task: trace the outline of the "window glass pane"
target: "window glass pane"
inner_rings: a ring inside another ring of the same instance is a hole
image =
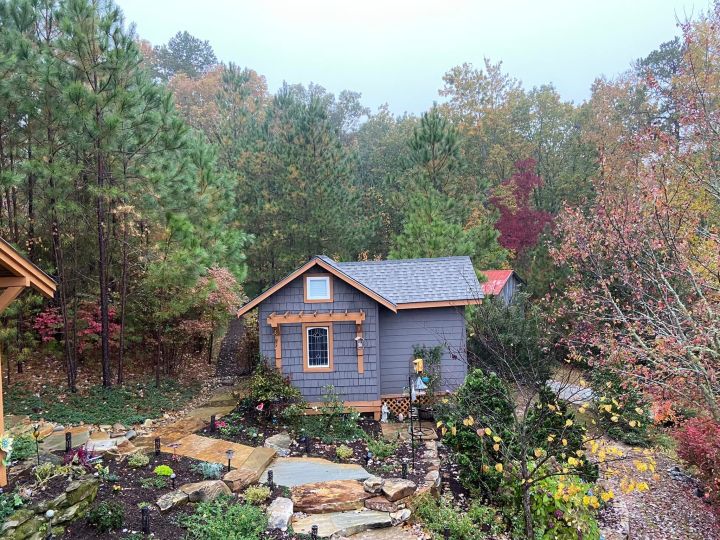
[[[307,328],[308,363],[309,367],[329,367],[328,339],[328,328],[324,327]]]
[[[308,299],[329,299],[329,278],[322,277],[320,278],[307,278]]]

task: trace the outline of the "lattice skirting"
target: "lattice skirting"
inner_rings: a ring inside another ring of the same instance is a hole
[[[397,416],[401,413],[406,419],[409,415],[410,409],[410,399],[408,395],[400,396],[395,395],[391,396],[381,396],[381,403],[387,403],[388,407],[393,415]],[[425,395],[418,395],[416,402],[422,406],[430,406],[437,397]]]

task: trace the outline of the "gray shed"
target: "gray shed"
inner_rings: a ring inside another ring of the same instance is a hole
[[[316,256],[241,308],[237,316],[259,307],[260,353],[287,375],[311,405],[320,403],[325,385],[332,384],[348,406],[366,412],[379,413],[383,401],[407,394],[408,377],[411,373],[414,346],[443,346],[441,365],[441,389],[451,391],[463,382],[467,369],[465,306],[482,302],[483,292],[469,257],[455,257],[357,262],[337,262],[327,256]]]

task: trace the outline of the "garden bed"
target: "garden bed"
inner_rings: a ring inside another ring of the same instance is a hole
[[[154,484],[156,478],[161,478],[154,474],[154,468],[159,465],[166,465],[171,467],[176,476],[175,482],[177,487],[187,483],[203,481],[203,475],[192,468],[198,461],[184,457],[178,457],[163,453],[159,457],[151,456],[148,465],[141,468],[131,468],[126,460],[104,459],[100,464],[108,469],[103,471],[105,478],[100,478],[100,483],[94,507],[103,502],[117,503],[122,509],[124,516],[120,529],[100,533],[88,520],[87,515],[67,526],[63,538],[72,539],[108,539],[130,537],[132,533],[141,531],[141,507],[146,504],[150,507],[150,529],[155,538],[168,539],[176,539],[184,537],[184,529],[177,524],[178,518],[192,511],[192,505],[181,506],[161,513],[155,503],[164,494],[173,490],[171,479],[162,477],[166,485]],[[34,484],[36,479],[32,468],[20,473],[9,489],[30,497],[25,501],[24,508],[43,501],[51,500],[64,492],[68,484],[68,479],[65,475],[52,478],[41,488],[36,488]],[[92,469],[84,476],[88,478],[95,474]],[[150,479],[149,484],[143,485],[145,479]]]

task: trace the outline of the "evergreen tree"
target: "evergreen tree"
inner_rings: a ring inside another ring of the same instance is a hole
[[[153,75],[159,79],[166,82],[176,75],[184,74],[191,78],[197,78],[206,73],[217,64],[217,59],[209,41],[197,38],[186,31],[182,31],[175,34],[166,44],[154,48],[154,54],[152,66]]]
[[[412,197],[403,230],[394,240],[389,257],[395,259],[406,258],[457,256],[464,255],[471,256],[476,269],[499,267],[505,263],[507,254],[498,244],[498,232],[494,229],[490,220],[475,215],[467,227],[462,222],[462,210],[448,197],[432,190],[426,193],[418,192]]]

